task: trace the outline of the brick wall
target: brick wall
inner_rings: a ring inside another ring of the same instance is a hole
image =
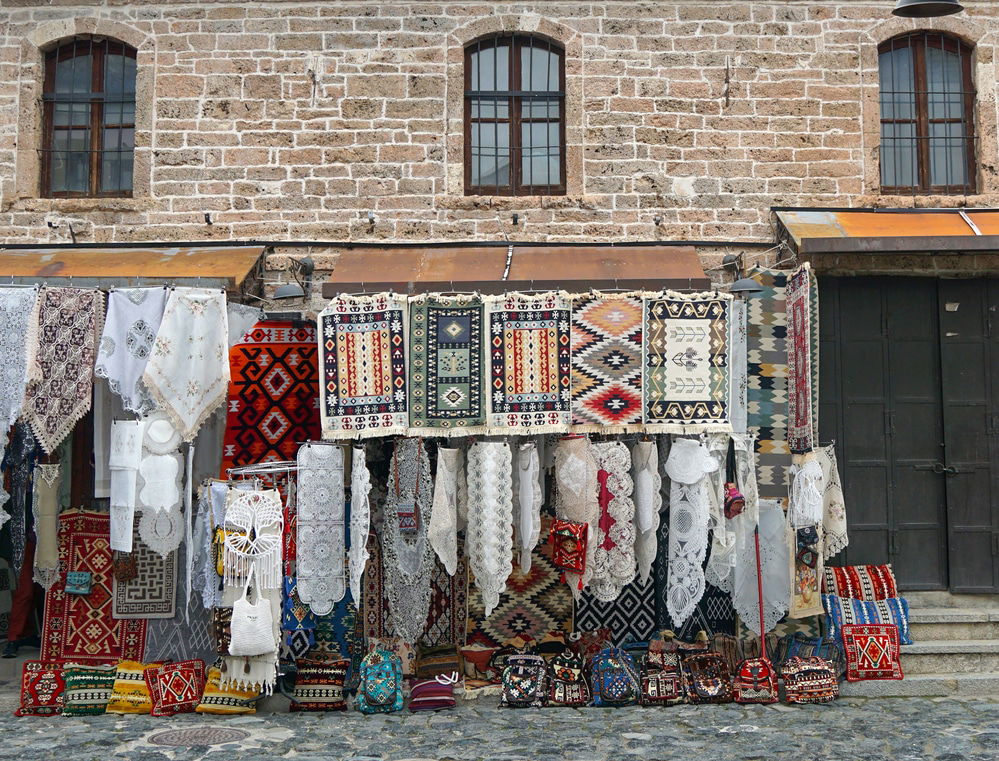
[[[999,3],[970,0],[968,13],[922,24],[952,31],[975,43],[981,194],[973,197],[882,197],[878,192],[877,43],[916,24],[890,16],[891,0],[752,2],[378,2],[155,2],[7,0],[0,13],[0,240],[11,242],[65,241],[71,224],[80,241],[237,239],[395,241],[480,240],[773,240],[770,206],[999,205],[994,50]],[[537,30],[566,46],[568,196],[547,198],[466,197],[462,188],[462,45],[478,35],[502,29]],[[121,200],[38,199],[37,156],[42,49],[72,34],[110,35],[138,48],[138,99],[135,198]]]

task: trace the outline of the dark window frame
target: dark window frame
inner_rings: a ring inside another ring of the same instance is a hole
[[[937,31],[920,30],[903,34],[881,43],[878,47],[879,63],[879,143],[882,159],[885,149],[882,125],[889,124],[914,123],[916,148],[915,186],[884,185],[884,176],[879,164],[879,181],[882,194],[922,194],[951,195],[972,194],[977,192],[977,136],[975,128],[975,107],[977,96],[973,74],[974,47],[956,36]],[[946,118],[930,119],[927,77],[927,65],[925,51],[928,46],[958,55],[961,67],[961,95],[963,99],[960,118]],[[907,47],[912,49],[914,95],[915,106],[913,119],[884,118],[880,94],[880,55]],[[931,183],[930,123],[960,123],[963,128],[961,137],[966,163],[966,183],[958,185],[935,185]]]
[[[566,195],[566,95],[565,50],[562,45],[544,35],[510,32],[484,35],[468,43],[464,51],[464,141],[464,195],[520,196],[539,195]],[[522,167],[522,142],[521,125],[525,123],[553,121],[546,118],[527,118],[522,115],[523,101],[528,98],[559,101],[559,161],[560,183],[548,185],[521,185]],[[472,185],[472,103],[473,99],[507,100],[509,104],[509,118],[476,118],[473,123],[510,123],[510,182],[506,185]],[[472,54],[497,47],[499,43],[509,44],[508,79],[509,91],[480,91],[471,89]],[[525,91],[521,89],[521,49],[526,46],[539,47],[558,57],[558,91]]]
[[[133,155],[134,141],[136,95],[132,92],[133,122],[104,123],[105,104],[111,100],[104,88],[105,63],[107,55],[117,55],[136,59],[137,51],[127,44],[111,39],[74,38],[62,41],[45,55],[45,76],[42,100],[43,104],[41,179],[41,192],[46,198],[132,197],[134,188],[134,162],[132,188],[109,191],[101,190],[103,165],[103,145],[104,129],[133,129]],[[55,103],[84,102],[91,106],[87,128],[89,132],[89,148],[88,189],[84,191],[53,191],[52,186],[52,170],[53,154],[60,151],[53,149],[53,138],[57,130],[70,129],[79,125],[55,125]],[[91,92],[84,94],[55,93],[56,63],[88,54],[92,56],[91,67]],[[128,102],[122,86],[120,96],[113,102]]]

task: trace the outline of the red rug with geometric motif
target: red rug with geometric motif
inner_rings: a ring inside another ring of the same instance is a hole
[[[78,663],[116,663],[122,660],[142,660],[145,645],[146,619],[115,619],[112,614],[113,598],[113,577],[108,514],[71,510],[59,516],[59,548],[60,578],[47,593],[43,626],[41,659],[45,661],[57,660]],[[91,589],[88,595],[67,594],[65,590],[66,574],[70,571],[89,571],[91,575]]]

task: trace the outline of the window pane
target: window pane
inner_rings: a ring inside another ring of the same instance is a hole
[[[471,100],[471,119],[490,119],[494,118],[509,119],[509,99],[477,98]]]
[[[52,192],[86,192],[89,188],[89,130],[82,129],[56,130],[53,136],[53,150],[51,164]]]
[[[89,53],[85,55],[79,55],[57,62],[55,78],[55,93],[87,93],[91,91],[91,77],[92,57]],[[89,44],[83,43],[81,49],[89,49]]]
[[[471,168],[471,184],[479,186],[507,186],[510,182],[510,135],[508,123],[471,124],[471,146],[470,150]]]
[[[929,118],[960,118],[962,105],[962,81],[961,62],[956,52],[952,53],[938,48],[927,46],[925,52],[926,59]]]
[[[521,48],[521,89],[525,91],[559,91],[558,52],[553,50],[549,52],[547,45],[543,44],[525,45]]]
[[[930,181],[931,185],[960,186],[967,182],[967,166],[962,124],[958,122],[930,124]]]
[[[912,51],[910,46],[880,53],[880,83],[881,119],[915,119],[915,90]]]
[[[559,99],[524,98],[522,104],[522,117],[526,119],[534,118],[547,119],[558,119],[560,115],[560,103]]]
[[[471,54],[471,72],[470,81],[472,91],[502,91],[509,90],[509,42],[500,42],[496,45],[476,51]]]
[[[104,92],[110,96],[121,94],[135,94],[135,88],[136,63],[134,58],[120,55],[107,55],[105,62]]]
[[[116,101],[112,98],[110,102],[106,103],[104,109],[104,123],[107,125],[113,125],[134,124],[135,116],[135,105],[134,101],[126,102]]]
[[[911,123],[892,124],[882,124],[881,157],[881,167],[882,185],[888,187],[913,187],[918,181],[915,132],[915,125]]]
[[[561,185],[560,169],[559,123],[522,123],[522,181],[524,185]]]
[[[134,129],[130,128],[122,129],[104,129],[101,177],[101,191],[108,192],[130,190],[132,185],[132,170],[134,139]]]
[[[85,126],[89,125],[90,119],[90,104],[85,102],[80,103],[74,102],[54,102],[53,119],[55,126]]]

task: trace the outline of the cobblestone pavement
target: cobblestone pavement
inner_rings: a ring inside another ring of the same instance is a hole
[[[6,718],[0,722],[0,759],[83,761],[159,761],[213,758],[219,761],[272,761],[276,759],[351,761],[618,761],[622,759],[704,761],[793,759],[797,761],[880,760],[995,761],[999,756],[999,701],[910,698],[871,700],[851,697],[825,706],[686,706],[666,708],[500,710],[494,699],[484,698],[447,713],[365,717],[353,711],[345,714],[265,714],[241,717],[178,716],[174,717]],[[224,744],[171,747],[155,745],[156,735],[171,730],[211,727],[239,730],[244,739]]]

